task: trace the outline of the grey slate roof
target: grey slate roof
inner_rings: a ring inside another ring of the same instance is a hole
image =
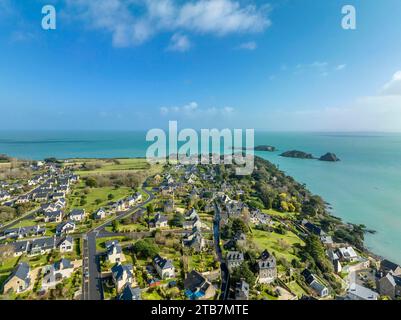
[[[157,264],[162,270],[165,269],[172,268],[173,266],[172,262],[171,260],[162,258],[160,255],[157,255],[153,260],[155,264]]]

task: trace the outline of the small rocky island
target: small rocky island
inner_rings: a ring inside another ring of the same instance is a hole
[[[261,146],[257,146],[253,149],[256,151],[263,151],[272,152],[276,151],[276,148],[274,146],[264,145],[259,145]]]
[[[333,153],[327,152],[329,153],[327,153],[319,158],[320,162],[321,161],[336,162],[341,160]]]
[[[302,151],[294,150],[290,151],[288,151],[281,154],[280,156],[285,157],[291,158],[306,159],[315,159],[312,154],[306,153]]]

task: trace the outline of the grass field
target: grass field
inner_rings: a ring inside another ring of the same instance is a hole
[[[68,197],[67,201],[68,205],[67,208],[67,212],[74,208],[81,208],[86,210],[87,212],[92,213],[97,210],[97,209],[107,205],[111,201],[116,201],[126,197],[133,194],[133,189],[126,187],[115,188],[113,187],[89,188],[87,194],[84,193],[85,187],[84,183],[82,180],[79,184]],[[86,195],[86,204],[81,205],[81,197]],[[115,197],[111,200],[107,199],[109,194],[111,194]],[[94,202],[99,199],[100,203]],[[74,193],[78,192],[77,197]]]
[[[254,243],[258,246],[260,250],[266,249],[271,252],[274,252],[277,258],[281,257],[285,258],[289,262],[293,259],[300,259],[291,252],[293,252],[291,248],[294,244],[299,244],[304,245],[304,242],[293,233],[288,230],[285,235],[277,234],[279,233],[257,230],[252,228],[252,239]],[[289,247],[283,248],[280,244],[281,240]]]
[[[80,164],[85,163],[89,165],[93,164],[97,167],[92,170],[86,170],[76,171],[76,174],[82,176],[95,175],[93,174],[122,173],[131,171],[146,170],[152,172],[158,172],[162,166],[156,165],[151,166],[145,159],[116,159],[112,160],[94,159],[89,159],[81,160],[83,159],[75,161]]]
[[[299,297],[302,297],[302,295],[307,295],[307,291],[306,293],[301,286],[295,281],[293,281],[286,285],[291,289],[292,293],[293,293]]]

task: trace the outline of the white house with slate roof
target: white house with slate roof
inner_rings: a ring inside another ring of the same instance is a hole
[[[30,287],[31,283],[30,268],[28,264],[24,262],[18,264],[4,284],[3,287],[3,293],[8,293],[6,292],[12,291],[16,293],[21,293],[25,291]]]
[[[117,264],[112,267],[111,272],[112,270],[112,278],[116,286],[116,288],[117,292],[121,292],[121,291],[127,283],[128,284],[133,284],[134,282],[133,268],[131,264],[126,265],[118,264]]]
[[[160,278],[163,279],[174,278],[175,276],[175,269],[171,260],[162,258],[159,254],[153,260],[154,265],[158,274],[159,274]]]
[[[58,242],[57,246],[59,249],[61,253],[68,252],[72,252],[74,248],[74,241],[72,237],[71,236],[67,236],[63,238]]]
[[[118,300],[132,301],[135,300],[141,300],[141,289],[138,287],[133,288],[131,284],[129,283],[127,283],[122,290],[121,294],[118,296]]]
[[[112,263],[120,263],[124,261],[125,261],[125,257],[123,253],[122,249],[118,242],[119,241],[113,241],[106,243],[107,255],[107,260],[111,262]]]

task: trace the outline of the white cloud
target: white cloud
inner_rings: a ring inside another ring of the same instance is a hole
[[[184,52],[189,50],[191,47],[191,43],[188,37],[185,35],[179,33],[175,33],[171,38],[169,46],[168,45],[167,50],[172,51]]]
[[[338,71],[340,71],[346,68],[346,64],[341,64],[337,66],[336,69]]]
[[[340,71],[345,69],[346,68],[346,64],[341,64],[334,66],[328,62],[324,61],[314,61],[314,62],[307,64],[299,64],[296,66],[294,74],[301,74],[308,71],[311,72],[319,74],[321,76],[325,77],[329,75],[333,70],[336,71]]]
[[[160,110],[161,115],[165,116],[170,115],[177,117],[177,116],[182,117],[191,117],[193,118],[201,116],[216,116],[218,115],[223,116],[227,116],[231,114],[235,111],[234,108],[230,107],[217,108],[215,107],[208,108],[206,109],[200,108],[197,102],[192,102],[180,107],[175,106],[171,107],[161,107]]]
[[[401,70],[395,73],[390,81],[384,85],[381,91],[382,94],[385,95],[400,95],[401,97]]]
[[[183,2],[175,0],[65,0],[67,5],[63,15],[72,19],[77,19],[91,29],[100,30],[111,33],[113,45],[117,47],[125,47],[141,44],[157,34],[163,32],[172,32],[178,34],[184,32],[191,32],[201,34],[210,34],[218,36],[222,36],[233,33],[247,33],[262,32],[271,25],[268,15],[271,7],[267,5],[258,6],[250,4],[242,5],[239,1],[231,0],[197,0],[190,2]]]
[[[253,41],[249,41],[251,42],[247,42],[240,44],[238,48],[241,49],[248,50],[252,50],[250,51],[257,49],[257,43]]]

